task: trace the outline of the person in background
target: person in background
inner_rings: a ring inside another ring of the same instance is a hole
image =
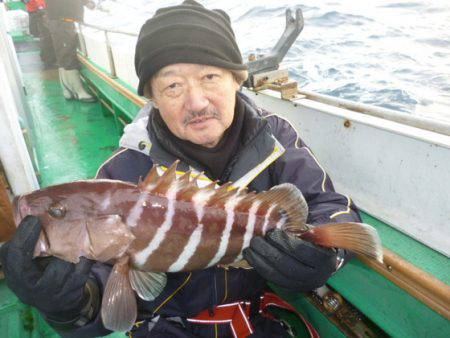
[[[30,34],[34,36],[39,38],[40,42],[40,55],[41,59],[44,63],[46,69],[53,68],[57,62],[54,48],[48,25],[49,25],[48,18],[46,12],[46,5],[45,0],[21,0],[26,6],[27,11],[29,15],[29,20]]]
[[[64,97],[68,100],[74,99],[84,102],[94,102],[97,100],[84,89],[80,75],[80,65],[77,57],[78,37],[75,28],[74,21],[82,22],[84,14],[84,6],[94,10],[95,3],[88,0],[46,0],[47,6],[47,13],[49,21],[49,27],[55,50],[59,68],[59,75]]]

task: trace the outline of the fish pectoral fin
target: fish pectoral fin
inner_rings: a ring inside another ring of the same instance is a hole
[[[134,269],[130,269],[129,276],[132,288],[135,290],[139,297],[145,300],[150,301],[154,300],[158,296],[159,296],[167,283],[167,277],[165,273],[151,272],[147,272],[139,270]]]
[[[102,300],[101,315],[105,328],[114,331],[119,331],[123,332],[131,329],[135,322],[137,317],[137,306],[136,297],[130,283],[129,272],[128,257],[123,257],[115,264],[106,285]]]

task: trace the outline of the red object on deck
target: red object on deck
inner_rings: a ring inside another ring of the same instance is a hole
[[[29,13],[37,12],[39,10],[45,9],[46,7],[46,5],[45,0],[31,0],[27,3],[26,4],[26,8]]]
[[[196,316],[191,318],[186,318],[190,322],[204,324],[220,324],[229,323],[232,331],[235,338],[242,338],[247,337],[253,333],[253,328],[249,319],[251,302],[236,302],[227,304],[217,305],[212,313],[208,310],[204,310]],[[293,312],[303,321],[309,332],[311,338],[321,338],[315,329],[295,308],[275,294],[266,292],[261,296],[259,312],[264,316],[273,319],[275,318],[267,311],[268,307],[273,306]]]

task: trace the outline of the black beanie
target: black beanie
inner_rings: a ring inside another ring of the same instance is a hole
[[[229,16],[223,10],[209,10],[193,0],[186,0],[181,5],[163,8],[159,9],[152,18],[147,21],[142,27],[137,41],[135,57],[135,69],[139,79],[138,94],[143,95],[145,85],[154,74],[167,65],[178,63],[190,63],[210,65],[232,70],[246,70],[247,66],[243,64],[241,53],[236,43]]]

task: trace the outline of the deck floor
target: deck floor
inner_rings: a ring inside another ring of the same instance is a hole
[[[111,155],[118,145],[119,135],[113,117],[109,114],[104,116],[100,103],[91,104],[65,100],[60,87],[57,69],[45,70],[40,60],[39,53],[32,45],[23,45],[17,48],[19,62],[21,66],[26,93],[26,106],[27,116],[21,116],[22,127],[27,128],[27,132],[35,159],[41,187],[74,180],[94,177],[100,164]],[[0,328],[1,336],[13,338],[32,337],[60,338],[41,317],[36,310],[22,304],[8,288],[4,279],[0,277]],[[112,338],[125,337],[124,333],[113,333],[107,337]]]
[[[117,147],[119,138],[113,117],[109,114],[105,116],[99,103],[85,103],[65,100],[59,82],[58,69],[45,70],[40,60],[38,51],[33,50],[19,52],[18,57],[23,73],[29,115],[28,120],[39,179],[42,187],[64,182],[94,177],[100,164],[108,158]]]

